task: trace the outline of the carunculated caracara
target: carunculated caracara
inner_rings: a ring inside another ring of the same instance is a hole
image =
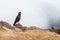
[[[21,18],[21,12],[19,12],[14,22],[13,26],[15,26],[17,22],[19,22]]]

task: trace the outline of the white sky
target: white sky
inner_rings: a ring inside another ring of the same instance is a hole
[[[11,24],[13,24],[14,21],[16,16],[17,16],[18,12],[21,11],[22,13],[22,18],[20,23],[24,25],[25,26],[36,26],[42,28],[46,28],[50,25],[48,25],[48,21],[51,21],[49,20],[50,18],[57,19],[58,18],[59,20],[60,16],[59,13],[60,15],[60,0],[0,0],[0,20],[6,21],[10,23]]]

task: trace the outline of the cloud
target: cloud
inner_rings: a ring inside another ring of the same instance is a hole
[[[59,28],[60,26],[60,21],[59,23],[60,17],[60,0],[57,0],[53,1],[52,0],[44,2],[43,6],[44,5],[43,7],[42,5],[42,8],[45,12],[48,23],[49,27],[55,26],[55,27]]]

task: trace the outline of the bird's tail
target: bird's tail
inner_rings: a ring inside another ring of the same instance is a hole
[[[14,22],[13,26],[17,25],[16,24],[16,22]]]

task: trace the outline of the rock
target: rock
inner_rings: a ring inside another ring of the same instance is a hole
[[[10,28],[8,29],[13,29],[13,28],[9,23],[4,21],[0,21],[0,28],[5,27]]]
[[[24,27],[19,23],[18,24],[17,23],[15,27],[21,29]]]

